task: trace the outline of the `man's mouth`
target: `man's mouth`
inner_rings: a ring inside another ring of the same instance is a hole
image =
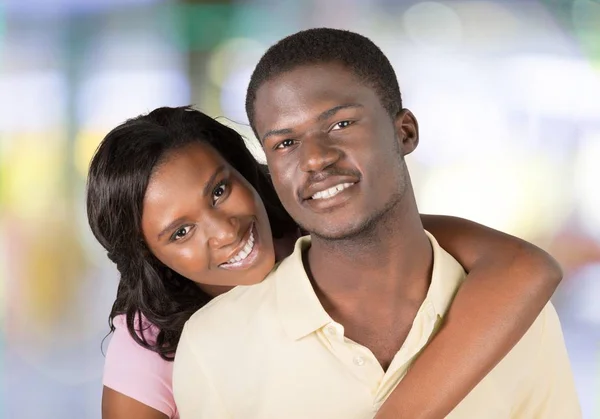
[[[327,199],[335,196],[344,190],[350,187],[356,183],[344,182],[346,183],[341,183],[333,186],[324,190],[317,192],[310,197],[310,199],[317,200]]]

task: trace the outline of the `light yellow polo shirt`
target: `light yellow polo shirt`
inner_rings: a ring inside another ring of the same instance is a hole
[[[431,285],[405,342],[385,373],[370,350],[344,337],[344,326],[333,321],[323,308],[315,294],[303,267],[302,254],[311,244],[308,236],[299,240],[292,255],[279,264],[262,283],[252,286],[240,286],[216,299],[192,316],[185,326],[175,359],[173,383],[175,399],[182,419],[364,419],[372,417],[406,373],[409,366],[437,329],[465,275],[461,266],[429,236],[433,245],[434,263]],[[461,403],[448,417],[471,419],[521,418],[544,419],[578,419],[581,415],[558,318],[553,307],[548,305],[526,335],[507,356]]]

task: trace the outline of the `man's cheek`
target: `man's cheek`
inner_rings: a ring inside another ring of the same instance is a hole
[[[288,170],[280,170],[279,168],[271,172],[272,179],[275,186],[278,192],[284,193],[288,189],[292,187],[293,178],[292,171]]]

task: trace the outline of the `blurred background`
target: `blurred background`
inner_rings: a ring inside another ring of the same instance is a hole
[[[88,161],[102,137],[121,121],[160,106],[192,104],[247,134],[250,146],[260,156],[244,111],[245,92],[252,69],[267,47],[282,37],[304,28],[325,26],[349,29],[368,36],[386,52],[397,72],[406,105],[420,121],[421,143],[409,162],[422,212],[451,214],[469,218],[532,241],[552,253],[562,264],[566,277],[553,300],[560,315],[585,418],[600,418],[600,115],[600,4],[597,0],[431,1],[372,0],[274,1],[30,0],[4,0],[0,5],[0,308],[1,387],[0,417],[13,419],[100,418],[102,360],[101,343],[108,330],[107,317],[116,292],[118,274],[89,231],[85,214],[84,189]]]

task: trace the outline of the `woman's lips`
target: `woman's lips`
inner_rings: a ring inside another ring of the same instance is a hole
[[[252,266],[258,257],[260,249],[260,242],[255,222],[253,222],[246,242],[240,251],[227,262],[220,265],[220,268],[231,270],[242,270],[247,269]]]

